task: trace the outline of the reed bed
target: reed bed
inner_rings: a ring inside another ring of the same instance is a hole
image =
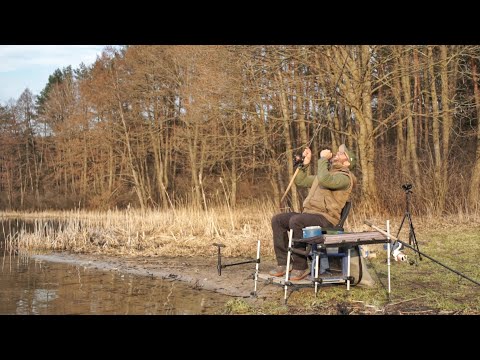
[[[210,206],[205,210],[187,205],[173,209],[140,211],[135,209],[100,211],[85,211],[81,210],[32,212],[0,212],[0,219],[20,219],[26,221],[13,232],[4,228],[7,249],[19,251],[36,251],[41,250],[68,251],[80,253],[102,253],[111,255],[174,256],[203,256],[212,254],[212,243],[221,242],[227,246],[222,252],[228,257],[250,257],[255,255],[257,240],[261,240],[261,248],[262,258],[274,258],[272,243],[271,218],[278,210],[273,202],[263,201],[256,201],[249,204],[231,209],[229,205],[219,206]],[[475,213],[460,212],[457,214],[444,216],[440,219],[432,215],[412,216],[417,237],[421,234],[428,236],[429,231],[458,231],[459,227],[480,226],[480,216]],[[370,215],[366,210],[353,207],[345,225],[346,231],[368,231],[372,229],[363,223],[367,219],[380,227],[385,227],[386,220],[390,220],[391,231],[394,235],[401,224],[402,216],[391,217],[383,214]],[[408,223],[405,223],[399,236],[402,240],[408,240]]]
[[[263,253],[272,255],[269,241],[271,237],[270,218],[275,212],[273,204],[259,203],[241,207],[233,211],[227,206],[209,207],[207,211],[189,206],[174,209],[141,211],[133,209],[124,210],[94,211],[51,211],[23,213],[19,212],[0,212],[0,219],[8,219],[23,220],[15,231],[3,229],[7,239],[6,248],[21,250],[64,250],[83,253],[104,253],[114,255],[173,256],[200,256],[212,253],[212,243],[220,241],[226,245],[225,254],[229,256],[252,255],[252,249],[256,249],[257,240],[261,239]]]

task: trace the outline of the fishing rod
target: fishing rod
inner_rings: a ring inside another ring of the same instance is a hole
[[[281,204],[286,196],[292,185],[299,171],[303,166],[304,157],[299,155],[295,155],[294,160],[294,166],[296,169],[291,179],[289,184],[282,197],[280,203]],[[347,58],[345,57],[343,65],[337,80],[333,89],[335,93],[335,100],[334,117],[336,113],[338,108],[338,93],[336,90],[339,82],[342,76],[347,62]],[[310,141],[304,146],[310,148],[310,147],[316,135],[319,131],[322,125],[320,122],[315,129],[312,135]]]
[[[294,159],[294,167],[296,167],[296,168],[295,172],[282,197],[280,203],[282,203],[285,197],[293,184],[294,181],[300,169],[304,167],[303,163],[304,159],[304,157],[299,155],[296,155]]]
[[[345,57],[343,65],[338,77],[335,83],[333,90],[335,94],[335,100],[334,98],[335,107],[333,113],[333,117],[336,113],[338,108],[338,93],[336,90],[338,86],[339,82],[342,77],[346,65],[347,59],[347,57]],[[318,124],[310,140],[307,144],[306,147],[310,147],[316,135],[319,131],[321,127],[321,124]]]
[[[411,246],[400,240],[396,237],[390,234],[374,225],[369,221],[365,219],[364,223],[369,226],[383,234],[398,242],[414,251],[423,256],[440,265],[462,277],[474,283],[475,284],[480,286],[480,283],[470,278],[456,270],[453,269],[445,265],[431,257]]]

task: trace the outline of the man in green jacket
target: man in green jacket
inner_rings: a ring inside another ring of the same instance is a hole
[[[296,185],[302,187],[310,187],[309,193],[303,203],[303,213],[294,212],[278,214],[272,217],[273,244],[278,266],[268,272],[272,276],[284,276],[286,271],[288,244],[287,232],[293,228],[293,238],[303,238],[303,228],[310,226],[333,227],[339,222],[342,210],[345,204],[349,199],[352,190],[356,183],[356,177],[351,171],[355,167],[356,161],[355,155],[342,143],[334,157],[329,149],[325,149],[320,152],[316,175],[308,175],[307,170],[310,164],[312,154],[308,146],[303,153],[303,165],[295,180]],[[290,274],[289,279],[294,281],[304,279],[310,272],[307,262],[307,257],[292,252],[293,269]],[[306,244],[302,243],[294,243],[293,248],[305,248]]]

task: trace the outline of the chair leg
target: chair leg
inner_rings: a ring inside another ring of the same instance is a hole
[[[289,272],[291,256],[291,249],[292,245],[293,231],[291,228],[288,233],[289,242],[288,247],[287,261],[286,270],[285,280],[284,295],[284,299],[285,305],[287,302],[287,293],[289,277]]]
[[[350,268],[351,252],[351,248],[348,248],[347,263],[347,290],[350,290]]]
[[[319,273],[319,255],[317,252],[315,255],[315,279],[318,279]],[[317,296],[318,286],[318,282],[319,281],[315,280],[315,297]]]

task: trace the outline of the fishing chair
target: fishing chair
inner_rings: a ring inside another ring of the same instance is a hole
[[[351,207],[351,201],[347,201],[344,206],[341,212],[341,215],[340,220],[338,224],[331,228],[325,228],[327,232],[328,231],[344,231],[343,227],[346,220],[350,211]]]
[[[323,274],[329,268],[328,257],[341,257],[344,262],[346,261],[345,257],[347,254],[339,248],[317,249],[317,244],[313,244],[307,243],[305,250],[294,248],[291,249],[292,252],[308,257],[311,261],[311,274],[313,278],[316,256],[319,256],[322,261],[320,269],[320,274]],[[341,234],[345,231],[343,227],[352,206],[351,202],[347,201],[342,210],[339,222],[334,227],[321,227],[321,234],[328,234],[330,235]],[[293,242],[303,241],[301,239],[292,239]],[[313,236],[320,235],[320,234],[316,234]]]
[[[322,227],[321,229],[323,234],[339,234],[343,233],[344,229],[343,227],[346,220],[350,211],[352,206],[351,201],[347,201],[342,209],[341,214],[340,220],[339,221],[335,226],[331,227]],[[310,248],[311,244],[308,244],[306,250],[308,251],[305,251],[299,250],[293,251],[303,255],[308,255],[311,249]],[[293,239],[294,242],[300,240],[298,239]]]
[[[342,263],[342,273],[345,272],[346,267],[347,255],[346,251],[341,248],[331,248],[318,250],[316,244],[310,245],[309,243],[306,250],[308,255],[311,260],[311,278],[314,279],[315,269],[315,257],[318,256],[320,257],[320,265],[319,274],[326,274],[331,275],[328,257],[340,258]],[[347,201],[343,208],[341,212],[341,216],[339,222],[335,226],[327,228],[322,226],[322,234],[342,234],[344,231],[344,224],[347,218],[352,206],[351,201]]]

